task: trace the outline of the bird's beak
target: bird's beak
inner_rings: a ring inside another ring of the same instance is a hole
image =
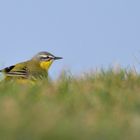
[[[54,60],[64,59],[62,57],[54,57]]]

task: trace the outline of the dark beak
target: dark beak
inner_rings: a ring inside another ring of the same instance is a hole
[[[62,57],[54,57],[54,60],[64,59]]]

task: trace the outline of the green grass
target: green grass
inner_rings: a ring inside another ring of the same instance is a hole
[[[22,85],[10,82],[4,83],[5,82],[0,83],[0,140],[56,140],[86,140],[90,139],[101,140],[139,140],[140,136],[140,76],[130,71],[126,73],[124,69],[117,72],[113,72],[112,70],[102,71],[98,73],[87,73],[82,76],[72,76],[66,73],[62,73],[60,77],[57,80],[48,82],[49,81],[42,81],[35,85]]]

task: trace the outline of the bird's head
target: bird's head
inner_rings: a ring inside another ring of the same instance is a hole
[[[40,67],[43,69],[48,70],[51,65],[55,59],[56,60],[62,59],[62,57],[57,57],[48,52],[39,52],[39,53],[35,55],[32,59],[33,60],[35,60],[39,62],[40,63]]]

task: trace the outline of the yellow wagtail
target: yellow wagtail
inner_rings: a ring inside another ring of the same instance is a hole
[[[7,67],[1,70],[0,71],[4,76],[4,79],[7,80],[15,79],[19,80],[17,79],[28,80],[35,80],[40,79],[45,77],[45,79],[48,75],[48,70],[51,65],[52,64],[54,60],[62,59],[62,57],[57,57],[51,54],[52,53],[44,52],[40,52],[31,59],[27,61],[16,64],[9,67]]]

